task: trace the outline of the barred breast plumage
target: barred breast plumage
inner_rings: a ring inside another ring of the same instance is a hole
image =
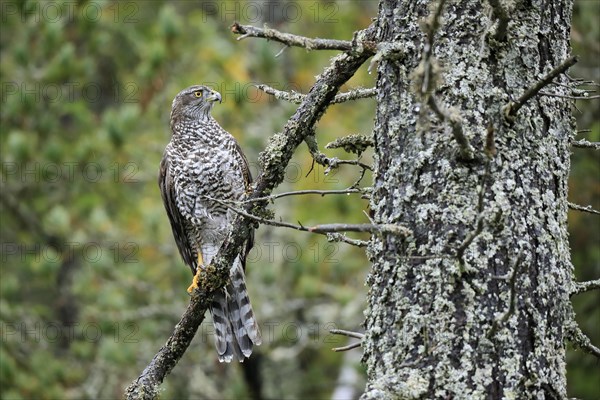
[[[159,185],[164,204],[170,221],[174,237],[183,260],[191,269],[195,277],[188,291],[192,291],[197,286],[197,276],[211,261],[233,227],[234,212],[223,203],[243,200],[251,182],[251,177],[246,159],[235,139],[218,124],[210,114],[214,102],[222,100],[220,94],[204,86],[196,85],[183,90],[174,98],[171,114],[171,124],[172,138],[165,150],[160,168]],[[228,362],[235,358],[241,362],[252,353],[253,345],[261,344],[261,336],[247,293],[244,271],[246,255],[252,245],[252,238],[246,244],[244,252],[236,257],[230,271],[230,278],[226,286],[214,296],[210,309],[215,329],[215,343],[220,361]]]

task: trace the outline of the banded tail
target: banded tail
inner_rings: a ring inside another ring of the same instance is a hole
[[[239,257],[237,257],[230,271],[230,280],[224,289],[216,294],[212,301],[210,310],[215,330],[215,344],[220,362],[230,362],[234,357],[241,362],[246,358],[250,356],[254,345],[260,345],[262,341],[261,334],[252,309],[247,291],[244,272]]]

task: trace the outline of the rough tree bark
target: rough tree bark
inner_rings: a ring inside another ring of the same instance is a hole
[[[451,398],[456,399],[513,398],[566,398],[565,340],[573,317],[569,297],[572,275],[566,225],[570,143],[575,129],[568,99],[536,95],[519,108],[514,106],[523,93],[570,56],[569,38],[572,1],[449,1],[440,10],[439,3],[428,0],[397,1],[383,0],[380,4],[377,39],[388,44],[379,44],[378,106],[374,136],[376,157],[374,191],[371,203],[375,224],[404,224],[414,233],[407,239],[384,233],[373,239],[368,252],[372,261],[363,359],[368,369],[368,383],[363,398]],[[565,94],[569,89],[553,84],[546,89]],[[560,75],[553,82],[568,83],[566,75]]]

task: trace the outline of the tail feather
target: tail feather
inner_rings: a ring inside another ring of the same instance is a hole
[[[241,362],[252,353],[253,345],[260,345],[262,341],[259,328],[253,313],[246,287],[244,272],[239,257],[234,262],[230,272],[230,280],[224,290],[216,293],[210,308],[215,329],[215,345],[221,362],[230,362],[234,356]]]
[[[228,344],[232,342],[233,338],[227,314],[227,309],[226,294],[224,290],[216,293],[212,301],[210,309],[215,330],[215,345],[218,355],[220,361],[230,362],[233,357],[233,351],[230,345]]]
[[[248,294],[245,282],[245,275],[240,261],[238,256],[235,261],[230,273],[231,286],[233,287],[234,299],[233,305],[230,301],[230,311],[235,308],[238,323],[244,328],[238,330],[241,334],[244,330],[250,341],[256,345],[260,345],[262,340],[258,324],[254,315]]]
[[[238,308],[236,297],[237,299],[236,293],[230,283],[228,286],[228,293],[233,294],[228,297],[228,301],[229,321],[235,337],[235,343],[243,355],[242,357],[249,357],[252,352],[252,343],[243,325],[241,320],[239,306]]]

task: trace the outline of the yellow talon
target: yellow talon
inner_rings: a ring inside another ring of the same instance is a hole
[[[190,294],[192,294],[194,290],[199,288],[199,281],[201,270],[201,268],[197,268],[196,274],[194,276],[191,285],[188,287],[187,292]]]
[[[187,292],[190,294],[192,294],[194,290],[199,288],[199,281],[201,272],[203,267],[204,267],[203,262],[203,258],[201,252],[198,252],[198,260],[197,264],[196,273],[193,278],[191,285],[188,287]]]

